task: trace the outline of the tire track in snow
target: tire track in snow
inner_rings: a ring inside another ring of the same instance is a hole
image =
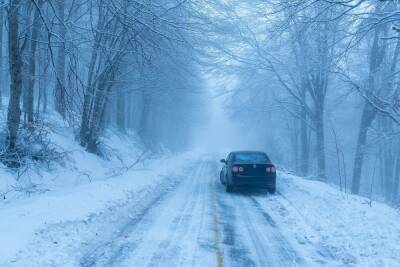
[[[217,196],[216,181],[215,179],[212,183],[213,199],[213,213],[214,233],[215,249],[217,266],[219,267],[223,267],[224,265],[223,255],[221,249],[220,235],[221,236],[219,225],[220,223],[218,217],[218,205]]]
[[[315,231],[312,225],[305,215],[301,212],[299,210],[292,202],[292,201],[287,198],[283,193],[279,192],[276,193],[281,197],[277,200],[279,200],[280,207],[286,211],[287,212],[289,212],[285,206],[284,202],[290,207],[298,214],[300,218],[299,219],[305,222],[306,225],[309,225],[312,230],[316,236],[319,236],[322,240],[322,238],[318,232],[319,231]],[[312,241],[307,240],[307,243],[315,247],[315,251],[321,256],[322,256],[321,262],[325,262],[327,259],[334,260],[335,260],[335,256],[331,249],[328,247],[319,243],[318,246],[317,246],[311,242]]]
[[[218,186],[217,190],[218,192],[218,199],[219,215],[220,224],[222,224],[222,248],[223,252],[224,260],[227,266],[254,266],[256,265],[252,258],[251,251],[247,248],[249,247],[245,242],[245,237],[240,235],[240,229],[246,227],[243,225],[238,225],[237,222],[241,222],[241,220],[237,218],[237,209],[231,194],[227,194],[223,188],[223,186]]]
[[[249,195],[249,199],[252,203],[258,213],[262,215],[265,220],[274,230],[272,233],[275,238],[275,241],[277,241],[279,248],[282,253],[282,255],[285,254],[287,260],[288,258],[291,264],[294,264],[291,266],[304,266],[305,264],[304,260],[300,257],[292,247],[292,246],[282,234],[277,226],[278,225],[268,212],[263,209],[260,204],[256,199],[255,197]]]
[[[201,163],[199,167],[195,170],[194,174],[189,176],[190,183],[189,185],[183,184],[181,188],[185,188],[184,193],[184,197],[180,198],[183,204],[178,211],[173,211],[177,215],[170,221],[168,238],[160,242],[156,251],[152,251],[153,255],[148,266],[156,266],[161,262],[166,265],[170,262],[171,265],[176,265],[176,262],[181,262],[184,257],[182,255],[182,247],[183,241],[193,227],[193,221],[191,212],[193,212],[201,202],[202,195],[201,192],[201,186],[198,186],[197,180],[204,171],[204,163]]]
[[[227,260],[227,265],[232,266],[306,266],[306,262],[298,253],[286,239],[280,231],[277,223],[268,212],[259,207],[254,197],[249,192],[241,191],[228,194],[220,189],[220,206],[222,213],[226,218],[222,218],[224,230],[224,247],[229,250],[229,257]]]
[[[291,201],[284,196],[281,192],[277,191],[276,196],[272,196],[267,198],[266,196],[251,196],[251,200],[263,216],[266,217],[272,218],[268,213],[265,209],[266,207],[259,201],[264,200],[268,200],[268,204],[269,203],[274,205],[267,205],[271,213],[277,218],[281,217],[280,219],[284,221],[290,220],[289,215],[294,215],[295,221],[303,221],[305,225],[309,225],[310,223],[308,219],[303,215]],[[320,243],[316,244],[312,242],[306,238],[299,238],[301,235],[301,233],[295,233],[293,237],[294,237],[298,244],[302,246],[306,246],[306,248],[312,257],[314,261],[316,261],[318,265],[323,265],[327,263],[327,259],[335,260],[334,255],[330,249]],[[319,236],[319,232],[314,231],[311,226],[310,230],[311,229],[315,236]],[[281,234],[283,242],[287,239]],[[280,223],[273,221],[275,225],[279,226]],[[266,218],[267,222],[271,219]],[[299,236],[296,234],[300,234]],[[268,214],[267,216],[264,215]]]
[[[199,227],[196,239],[196,246],[192,247],[192,251],[191,255],[190,253],[188,254],[193,256],[192,257],[191,261],[185,265],[184,262],[180,262],[178,266],[195,266],[197,262],[197,260],[201,252],[200,249],[203,245],[208,243],[203,241],[206,240],[202,235],[206,230],[208,233],[207,223],[207,219],[210,219],[205,215],[207,215],[208,209],[208,201],[211,197],[208,191],[208,186],[204,185],[205,186],[201,186],[201,189],[200,194],[205,198],[201,201],[199,209],[201,215],[198,222],[199,223]],[[189,231],[191,232],[197,227],[195,227],[194,226],[194,229]],[[199,177],[200,179],[204,177]],[[213,169],[209,169],[209,171],[211,170]]]
[[[209,190],[211,170],[210,163],[205,160],[195,165],[197,166],[184,177],[184,181],[165,199],[156,206],[147,216],[150,222],[140,229],[142,233],[134,240],[142,245],[132,249],[127,257],[126,256],[119,266],[211,266],[215,264],[214,258],[213,237],[211,231],[202,231],[212,226],[212,215],[211,206],[206,206],[208,199],[212,197],[212,191]]]
[[[269,221],[265,222],[257,211],[253,210],[251,203],[247,200],[248,196],[244,196],[240,194],[234,197],[235,204],[239,207],[240,217],[244,222],[245,227],[252,244],[251,250],[255,252],[258,264],[258,266],[282,266],[284,259],[291,258],[289,254],[285,250],[275,249],[280,246],[281,239],[276,238],[275,232],[277,231],[275,227],[271,225]],[[283,264],[290,267],[292,265]]]
[[[146,194],[143,198],[135,203],[134,209],[135,215],[130,217],[129,221],[122,226],[124,227],[117,229],[115,236],[107,237],[111,239],[101,243],[90,248],[83,256],[79,262],[80,266],[84,267],[99,266],[108,266],[113,262],[123,255],[125,251],[133,247],[135,245],[131,243],[125,243],[126,236],[129,235],[142,220],[151,209],[154,206],[164,198],[179,184],[176,180],[172,185],[170,184],[161,186],[161,190],[158,191],[157,194],[153,195]]]

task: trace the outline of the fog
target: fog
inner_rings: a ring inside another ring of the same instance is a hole
[[[212,6],[220,16],[214,19],[215,25],[212,41],[215,46],[206,50],[212,74],[208,78],[207,90],[211,92],[207,101],[208,124],[196,139],[196,147],[208,151],[227,152],[238,149],[264,150],[282,168],[298,174],[337,185],[341,190],[367,196],[373,199],[383,199],[395,204],[400,200],[398,196],[400,171],[399,106],[398,65],[399,31],[394,21],[387,14],[395,13],[399,7],[397,2],[387,1],[383,2],[367,1],[347,5],[339,1],[333,5],[323,1],[311,4],[306,1],[295,1],[288,3],[277,1],[268,2],[226,1]],[[381,21],[374,25],[376,19]]]
[[[205,77],[207,81],[205,88],[206,92],[205,96],[207,99],[207,108],[204,115],[204,123],[195,128],[193,136],[193,150],[204,153],[217,153],[221,155],[227,155],[230,151],[237,150],[256,150],[261,148],[263,146],[257,145],[257,140],[259,136],[253,132],[257,131],[256,127],[246,127],[246,124],[241,121],[234,120],[227,106],[228,97],[226,95],[226,90],[231,84],[225,81],[222,81],[210,75]]]
[[[145,1],[141,4],[135,1],[43,1],[24,3],[12,0],[2,3],[1,34],[1,91],[4,104],[2,145],[4,152],[3,163],[13,168],[16,152],[25,151],[19,158],[29,158],[35,153],[24,140],[32,133],[40,140],[43,133],[34,131],[54,112],[73,129],[78,143],[89,152],[102,155],[105,150],[102,141],[109,131],[133,135],[150,151],[154,153],[188,151],[225,154],[233,150],[261,150],[267,152],[278,166],[299,175],[337,185],[344,190],[393,203],[399,203],[400,148],[399,123],[399,37],[397,1],[271,1],[246,0],[214,1]]]
[[[392,0],[0,0],[0,266],[400,266],[400,22],[400,1]],[[264,151],[272,162],[259,153],[233,153],[228,161],[218,161],[237,149]]]

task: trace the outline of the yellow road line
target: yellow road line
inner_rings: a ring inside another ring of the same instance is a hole
[[[217,267],[224,267],[223,255],[221,250],[220,241],[219,221],[218,220],[217,200],[217,195],[216,184],[215,179],[212,184],[213,190],[213,197],[214,201],[213,206],[213,221],[215,229],[214,234],[215,243],[216,251],[216,255]]]

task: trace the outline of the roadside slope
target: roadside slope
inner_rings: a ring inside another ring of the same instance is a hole
[[[50,225],[79,220],[84,222],[89,221],[95,215],[109,209],[117,208],[133,198],[149,194],[162,186],[166,187],[174,182],[173,179],[179,176],[183,173],[188,160],[192,160],[194,156],[190,154],[181,154],[179,155],[169,155],[147,161],[132,169],[122,173],[115,177],[111,177],[108,171],[115,172],[113,168],[101,166],[103,161],[98,158],[97,167],[92,171],[96,173],[95,181],[83,183],[76,185],[70,184],[65,187],[48,186],[52,189],[42,194],[35,194],[31,196],[19,197],[10,201],[0,202],[0,234],[1,238],[0,249],[0,266],[4,266],[6,262],[14,261],[19,253],[26,249],[35,236],[41,233]],[[68,175],[78,175],[78,172],[70,171],[65,178],[70,180],[79,179],[79,177],[69,177]]]
[[[279,176],[278,195],[271,197],[257,196],[257,200],[274,218],[284,235],[301,245],[313,245],[324,260],[319,263],[340,266],[400,266],[400,260],[400,223],[400,211],[385,204],[374,201],[370,207],[368,199],[361,197],[342,193],[337,188],[321,182],[308,180],[281,172]]]

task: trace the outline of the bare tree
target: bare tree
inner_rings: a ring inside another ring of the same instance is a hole
[[[28,64],[28,69],[27,86],[25,90],[27,91],[26,96],[26,109],[28,126],[31,127],[33,123],[34,117],[34,93],[36,70],[36,62],[37,58],[36,55],[38,39],[40,28],[40,20],[39,15],[40,9],[43,4],[43,0],[39,0],[37,4],[37,8],[35,8],[31,30],[30,39],[29,55]]]
[[[11,0],[10,2],[8,19],[9,29],[8,43],[9,49],[9,61],[11,81],[10,88],[10,96],[7,117],[8,137],[7,150],[12,151],[16,148],[16,144],[21,113],[20,102],[22,87],[22,62],[19,38],[19,16],[20,0]]]
[[[126,109],[125,105],[126,99],[125,100],[126,94],[125,96],[124,92],[120,92],[117,96],[117,104],[116,102],[117,108],[116,116],[117,126],[120,131],[124,131],[125,130],[126,120],[126,116],[125,118],[126,113],[125,109]]]
[[[3,76],[3,33],[4,15],[4,0],[1,0],[0,3],[0,108],[2,107],[3,85],[4,87]]]
[[[60,113],[64,119],[66,115],[66,98],[65,75],[66,49],[66,37],[65,14],[65,0],[55,0],[58,24],[57,44],[59,44],[57,50],[57,57],[55,73],[56,73],[56,86],[54,92],[55,97],[54,101],[56,110]]]

